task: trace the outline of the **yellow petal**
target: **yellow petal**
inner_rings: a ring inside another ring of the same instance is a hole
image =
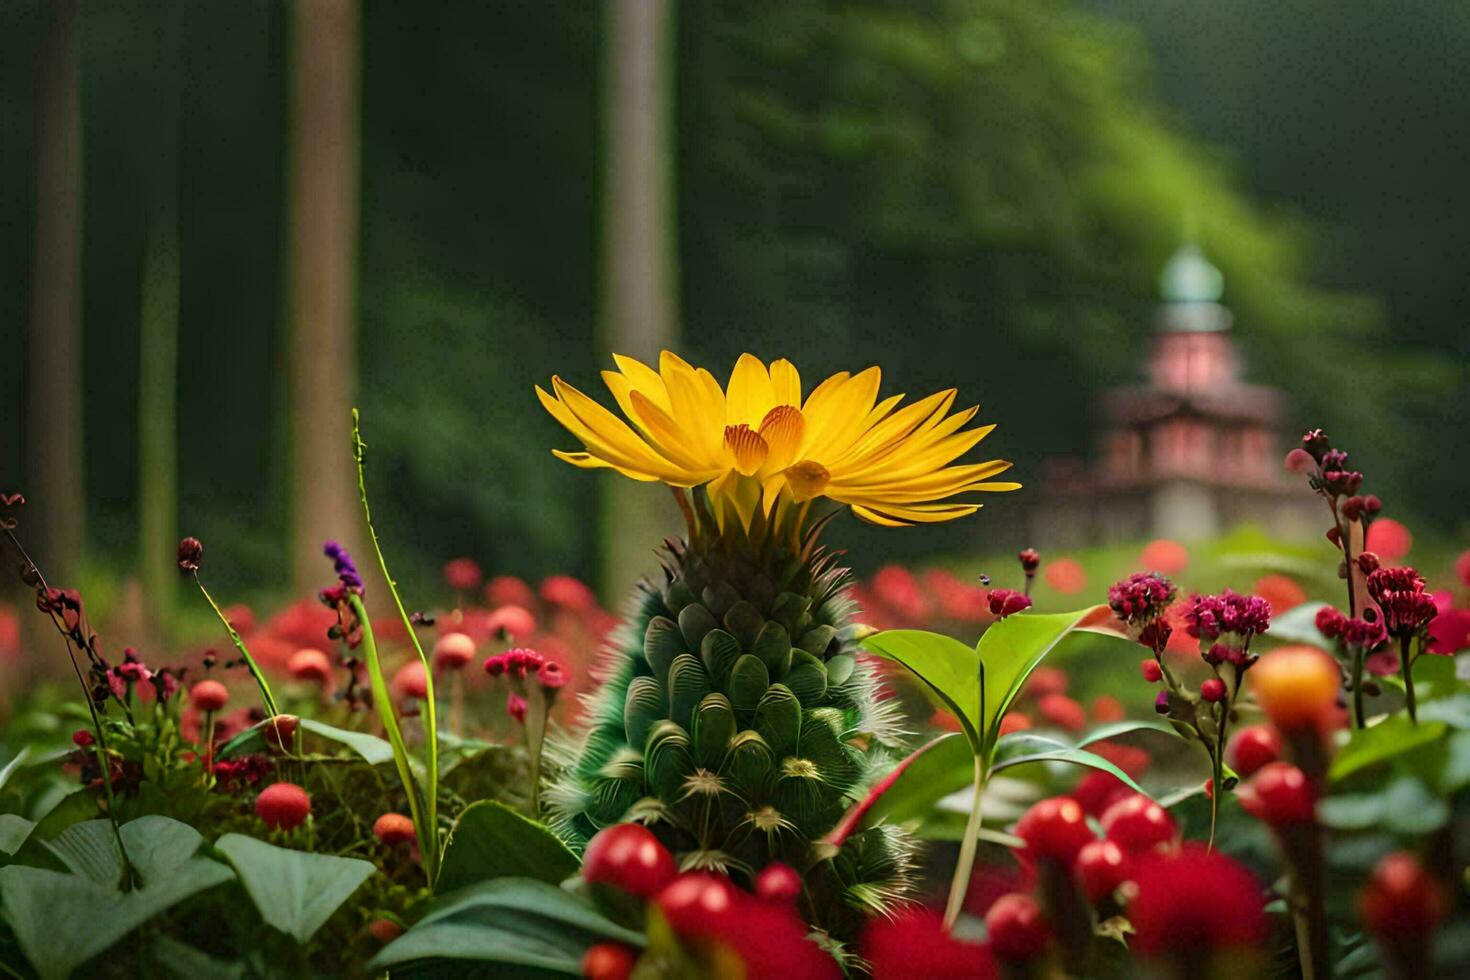
[[[726,409],[725,424],[756,426],[776,403],[771,379],[764,364],[750,353],[741,355],[732,371],[726,391]]]
[[[769,447],[769,453],[766,462],[767,470],[773,472],[783,470],[792,463],[801,444],[805,429],[805,420],[800,409],[789,405],[779,405],[770,410],[760,423],[759,434]]]
[[[767,443],[758,433],[747,425],[725,426],[724,433],[724,444],[730,455],[735,469],[742,475],[747,476],[754,474],[766,460],[768,451]]]
[[[625,424],[603,411],[621,431],[604,432],[587,424],[559,397],[553,397],[538,386],[534,389],[544,408],[582,442],[589,451],[614,466],[656,475],[662,478],[681,479],[682,475],[651,451]],[[558,378],[553,378],[553,385],[561,396],[564,390],[576,392]]]
[[[714,460],[699,459],[697,455],[698,449],[670,416],[665,413],[640,391],[634,390],[630,397],[633,411],[629,414],[642,425],[657,449],[672,461],[690,471],[714,470],[719,467]]]
[[[577,467],[587,469],[608,468],[613,469],[622,475],[641,482],[658,482],[660,477],[616,466],[586,452],[567,452],[559,450],[552,450],[553,455]]]
[[[801,406],[801,381],[798,371],[792,363],[785,359],[778,359],[771,364],[769,371],[776,405]]]
[[[856,506],[852,508],[855,515],[868,522],[890,527],[906,526],[916,523],[941,523],[968,516],[980,509],[979,504],[965,505],[938,505],[931,507],[896,507],[874,508]]]
[[[784,475],[796,501],[803,502],[820,495],[825,491],[829,480],[829,474],[825,467],[813,460],[803,460],[786,469]]]
[[[881,371],[875,365],[828,388],[828,383],[842,375],[837,375],[822,384],[807,401],[802,410],[807,422],[807,432],[803,454],[814,458],[835,457],[846,447],[835,440],[858,427],[873,408],[881,380]]]
[[[671,405],[664,382],[657,371],[637,359],[614,353],[613,358],[619,370],[628,380],[632,388],[640,391],[663,410],[667,412],[671,411]]]

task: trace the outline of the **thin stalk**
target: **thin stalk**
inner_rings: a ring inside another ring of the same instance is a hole
[[[543,747],[548,709],[544,690],[538,684],[534,684],[534,677],[527,698],[528,706],[525,729],[530,765],[530,806],[532,818],[539,818],[539,808],[540,800],[539,789],[543,752]]]
[[[142,884],[141,878],[131,860],[120,832],[115,795],[111,780],[110,753],[104,728],[89,688],[76,660],[72,634],[56,612],[50,612],[50,617],[57,630],[62,634],[70,663],[88,709],[95,737],[94,752],[97,758],[105,796],[108,803],[108,817],[113,830],[122,868],[121,890],[126,892]],[[44,575],[11,529],[7,526],[4,533],[20,555],[25,567],[34,575],[40,589],[49,594],[50,587]]]
[[[1353,690],[1354,720],[1356,728],[1360,730],[1366,727],[1363,691],[1363,677],[1365,658],[1365,649],[1360,645],[1353,645],[1351,653],[1351,666]]]
[[[265,676],[248,650],[241,637],[202,582],[196,569],[193,576],[196,585],[226,630],[233,644],[241,655],[248,669],[259,688],[266,711],[273,718],[280,713]]]
[[[1417,724],[1417,704],[1412,675],[1411,636],[1407,634],[1399,638],[1401,675],[1405,690],[1406,704],[1407,711],[1411,721]]]
[[[952,930],[959,916],[968,888],[977,850],[978,836],[982,821],[983,797],[986,781],[982,758],[978,754],[973,757],[974,769],[972,805],[949,894],[943,922],[945,930]]]
[[[402,601],[387,565],[371,515],[365,483],[364,458],[366,446],[361,437],[359,412],[355,407],[352,412],[353,434],[353,450],[360,499],[371,542],[383,577],[413,647],[425,671],[426,692],[424,701],[427,781],[424,803],[431,847],[424,852],[431,886],[437,876],[438,854],[437,796],[438,788],[438,744],[437,713],[432,664],[419,641],[415,627]],[[361,606],[360,601],[354,599],[354,606]],[[362,620],[366,628],[366,616]]]
[[[385,678],[371,626],[360,596],[350,592],[348,600],[362,630],[362,644],[374,702],[379,720],[393,751],[395,766],[408,799],[411,818],[414,824],[431,889],[436,878],[437,850],[432,829],[425,822],[425,814],[418,787],[410,766],[407,748],[393,705],[388,683]]]

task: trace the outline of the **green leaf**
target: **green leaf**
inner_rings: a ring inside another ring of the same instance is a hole
[[[1384,789],[1360,794],[1345,794],[1329,797],[1318,804],[1317,813],[1323,825],[1340,830],[1356,830],[1379,829],[1409,836],[1416,836],[1436,831],[1448,821],[1450,813],[1448,801],[1434,795],[1415,777],[1402,777]]]
[[[495,975],[506,975],[505,967],[528,967],[559,974],[580,975],[580,963],[587,947],[606,938],[641,948],[644,936],[609,921],[577,897],[545,882],[514,878],[496,878],[436,899],[427,915],[378,954],[369,967],[376,970],[413,964],[433,965],[436,976],[459,972],[445,966],[445,960],[501,964]]]
[[[14,855],[28,839],[36,824],[17,815],[11,814],[2,814],[0,818],[0,850],[9,855]]]
[[[1413,723],[1405,715],[1393,715],[1368,728],[1354,731],[1349,741],[1339,752],[1329,768],[1328,777],[1330,782],[1340,782],[1362,770],[1419,750],[1423,747],[1442,738],[1448,729],[1442,722]]]
[[[229,860],[265,922],[304,944],[376,869],[371,863],[357,859],[289,850],[246,836],[232,833],[221,837],[214,847]]]
[[[158,935],[152,941],[152,960],[155,966],[168,975],[184,980],[206,977],[216,980],[243,980],[248,975],[246,966],[241,960],[229,961],[220,959],[166,935]]]
[[[15,756],[0,771],[0,789],[4,788],[17,770],[24,765],[31,753],[31,746],[23,746]]]
[[[874,654],[900,663],[929,686],[959,721],[973,753],[981,755],[984,746],[980,735],[984,725],[984,714],[980,701],[979,675],[980,653],[961,642],[941,634],[918,630],[889,630],[872,635],[860,641],[863,647]]]
[[[1427,721],[1438,721],[1443,722],[1454,728],[1462,730],[1470,730],[1470,693],[1461,692],[1441,699],[1428,701],[1418,709],[1418,717],[1421,723]]]
[[[1075,747],[1080,748],[1105,740],[1142,731],[1162,733],[1176,739],[1184,738],[1170,723],[1160,720],[1148,719],[1146,720],[1126,720],[1102,725],[1086,733]]]
[[[885,822],[903,822],[925,818],[937,800],[971,784],[973,777],[973,754],[964,736],[959,733],[947,733],[927,743],[904,759],[852,809],[829,840],[839,843],[852,833]]]
[[[1080,748],[1064,747],[1060,749],[1014,756],[998,762],[992,767],[992,773],[1025,764],[1039,762],[1060,762],[1083,766],[1109,773],[1138,793],[1148,795],[1133,779],[1115,765],[1102,757]]]
[[[392,747],[387,741],[371,734],[338,728],[310,718],[299,718],[299,726],[302,730],[349,747],[371,765],[379,765],[394,762]],[[271,721],[267,719],[259,722],[230,739],[219,751],[219,758],[230,758],[241,754],[266,751],[264,729]]]
[[[435,891],[442,894],[483,881],[505,877],[529,878],[556,884],[577,873],[579,863],[574,854],[544,826],[532,821],[497,801],[484,800],[467,807],[454,825],[447,839]]]
[[[1010,616],[991,625],[980,639],[977,650],[985,671],[983,746],[987,752],[994,751],[1002,719],[1031,673],[1052,649],[1085,619],[1096,611],[1097,606],[1085,610],[1043,615],[1026,613]]]
[[[1270,622],[1269,630],[1264,636],[1267,640],[1289,643],[1301,643],[1326,649],[1326,641],[1316,626],[1316,614],[1329,604],[1322,602],[1305,602],[1294,607],[1278,616],[1273,616]]]
[[[119,891],[122,870],[110,823],[102,819],[75,824],[47,844],[73,873],[63,873],[36,867],[13,865],[0,869],[0,901],[23,952],[42,978],[64,977],[156,915],[189,896],[234,877],[227,866],[195,854],[204,839],[193,828],[163,816],[148,815],[121,826],[121,834],[142,884],[127,892]]]

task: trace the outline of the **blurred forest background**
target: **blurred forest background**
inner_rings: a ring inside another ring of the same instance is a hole
[[[379,518],[404,579],[465,553],[495,572],[596,574],[609,510],[594,503],[608,485],[549,456],[569,439],[536,404],[530,387],[558,373],[591,392],[611,347],[642,353],[662,339],[722,377],[740,351],[791,358],[810,376],[880,362],[888,390],[921,393],[953,384],[1000,427],[985,445],[1038,490],[1045,457],[1090,452],[1098,391],[1139,374],[1162,262],[1188,236],[1220,266],[1252,376],[1290,394],[1292,428],[1321,424],[1347,447],[1392,509],[1426,529],[1464,530],[1470,209],[1463,187],[1470,140],[1470,5],[1451,0],[1413,4],[1033,0],[470,2],[0,0],[0,489],[23,488],[33,500],[42,557],[72,576],[166,582],[180,530],[205,540],[213,579],[256,594],[281,593],[301,555],[338,530],[320,518],[353,492],[344,406],[362,406]],[[1013,545],[1028,492],[993,501],[970,527],[907,530],[857,550],[865,568],[889,558]]]

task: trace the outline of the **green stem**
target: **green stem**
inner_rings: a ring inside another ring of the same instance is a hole
[[[432,664],[419,641],[415,627],[402,601],[387,565],[371,515],[365,483],[364,461],[366,446],[361,437],[359,412],[355,407],[352,412],[353,432],[353,454],[356,467],[360,499],[371,542],[384,580],[412,645],[425,671],[424,723],[426,750],[427,784],[424,799],[430,847],[425,850],[424,858],[431,885],[437,876],[438,854],[437,796],[438,788],[438,762],[437,713]],[[362,620],[366,631],[367,622],[364,614]]]
[[[952,881],[944,918],[944,929],[951,930],[958,919],[969,884],[978,845],[978,835],[982,821],[983,796],[986,782],[986,778],[981,757],[976,754],[973,759],[974,767],[972,808],[961,843],[959,856]]]
[[[434,829],[425,822],[425,814],[418,787],[413,775],[406,745],[393,704],[387,680],[384,674],[371,626],[360,596],[350,592],[348,600],[362,630],[362,645],[375,707],[394,755],[395,767],[406,794],[424,862],[425,870],[431,889],[436,878],[437,858]]]
[[[532,817],[539,818],[539,793],[543,746],[548,709],[544,692],[534,680],[528,693],[528,710],[525,729],[530,765],[530,809]]]
[[[1405,690],[1406,704],[1407,711],[1411,721],[1417,724],[1417,704],[1412,675],[1412,660],[1410,651],[1411,637],[1406,635],[1400,638],[1400,659],[1401,675]]]
[[[195,570],[193,575],[196,585],[226,630],[233,644],[241,655],[248,669],[259,688],[265,708],[270,717],[274,718],[279,712],[265,676],[243,642],[243,640],[204,585]]]
[[[1363,695],[1363,678],[1365,655],[1365,649],[1360,645],[1353,645],[1352,650],[1352,660],[1351,665],[1353,689],[1354,719],[1356,728],[1360,730],[1366,727],[1365,718],[1365,709]]]

